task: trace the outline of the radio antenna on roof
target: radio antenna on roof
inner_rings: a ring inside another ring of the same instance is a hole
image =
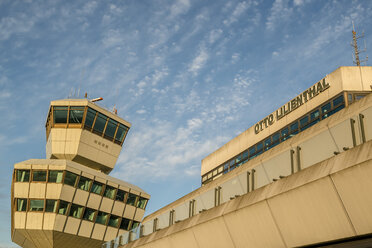
[[[362,52],[364,52],[366,51],[366,47],[361,51],[360,51],[358,47],[357,40],[361,38],[364,38],[364,31],[361,36],[357,36],[356,33],[354,25],[353,21],[352,23],[353,27],[352,33],[353,37],[353,41],[352,41],[351,45],[354,49],[354,60],[353,62],[359,67],[361,62],[365,62],[365,65],[368,60],[368,54],[364,60],[360,60],[359,55]]]

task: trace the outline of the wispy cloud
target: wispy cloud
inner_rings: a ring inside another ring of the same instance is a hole
[[[192,61],[190,65],[189,66],[188,71],[194,73],[192,74],[197,75],[199,71],[203,68],[207,61],[209,56],[206,50],[202,48],[197,55]]]

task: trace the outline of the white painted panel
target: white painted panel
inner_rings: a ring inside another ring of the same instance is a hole
[[[361,112],[364,116],[363,120],[364,122],[364,126],[366,141],[371,140],[372,138],[372,107]]]
[[[220,185],[221,189],[221,203],[223,203],[230,200],[230,199],[235,197],[235,196],[244,194],[244,190],[238,178],[239,177],[234,177]]]
[[[268,176],[270,182],[274,181],[272,180],[275,179],[279,179],[281,175],[282,176],[287,176],[291,174],[291,165],[290,150],[287,150],[282,153],[263,163],[263,166]]]

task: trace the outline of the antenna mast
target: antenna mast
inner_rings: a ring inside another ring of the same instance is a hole
[[[357,64],[355,65],[360,66],[360,63],[363,62],[367,62],[368,60],[368,55],[365,57],[367,58],[361,61],[359,57],[359,54],[366,51],[366,47],[361,51],[359,51],[358,44],[357,45],[357,40],[364,37],[364,33],[363,31],[362,35],[357,37],[354,25],[354,23],[352,23],[353,27],[352,33],[353,37],[353,43],[352,41],[351,45],[354,49],[355,59],[354,64]]]

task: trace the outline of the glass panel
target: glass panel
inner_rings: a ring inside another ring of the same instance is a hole
[[[30,170],[16,170],[16,182],[29,182],[30,176]]]
[[[127,201],[127,204],[130,205],[135,206],[136,201],[138,196],[130,193],[129,194]]]
[[[339,96],[333,100],[333,107],[335,107],[343,103],[344,103],[344,99],[343,95],[341,95]]]
[[[120,141],[118,142],[122,142],[124,138],[125,134],[128,129],[128,128],[121,124],[120,124],[116,134],[115,140]]]
[[[96,210],[90,209],[91,208],[86,208],[84,214],[83,219],[86,220],[90,221],[94,221],[94,217],[95,217]]]
[[[67,202],[60,200],[59,205],[58,214],[60,214],[65,215],[67,212],[68,202]]]
[[[43,211],[44,209],[44,200],[30,200],[30,211]]]
[[[93,130],[101,134],[101,132],[102,134],[107,120],[107,116],[104,115],[100,113],[98,113],[98,115],[96,119],[96,122],[95,122]]]
[[[70,216],[77,218],[81,218],[83,210],[84,207],[82,206],[77,205],[73,204],[72,203],[69,215]]]
[[[266,139],[264,143],[265,147],[265,150],[268,150],[271,143],[271,137],[270,137]]]
[[[113,215],[111,215],[109,219],[108,225],[112,227],[113,227],[117,228],[119,223],[119,219],[121,219],[117,216]]]
[[[242,160],[242,155],[240,155],[236,157],[235,162],[238,163]]]
[[[48,200],[50,199],[46,200],[46,206],[45,211],[47,212],[51,212],[55,213],[57,209],[57,200]]]
[[[46,182],[46,175],[47,175],[46,171],[35,171],[31,172],[33,173],[32,181],[41,182]]]
[[[126,192],[122,190],[118,189],[117,192],[115,199],[116,200],[124,202],[122,201],[124,201]]]
[[[110,198],[110,199],[114,199],[116,189],[113,187],[107,185],[105,189],[104,196]]]
[[[307,116],[306,116],[301,119],[300,120],[300,125],[301,127],[305,126],[308,122],[309,121],[309,117]]]
[[[284,140],[288,139],[289,130],[287,126],[286,128],[284,128],[281,132],[282,141],[286,141]]]
[[[247,159],[248,157],[248,151],[244,151],[246,152],[243,152],[243,160]]]
[[[138,202],[137,203],[137,207],[143,209],[145,209],[147,201],[147,199],[140,197]]]
[[[78,124],[82,123],[84,112],[84,107],[70,107],[69,119],[69,123],[78,123]]]
[[[298,122],[296,122],[290,125],[291,134],[292,133],[296,132],[297,133],[296,131],[298,130]]]
[[[235,163],[235,158],[231,160],[230,163],[230,167],[232,167]]]
[[[85,127],[91,128],[93,124],[94,120],[95,117],[97,112],[94,110],[90,108],[88,108],[87,114],[85,120]]]
[[[97,215],[96,222],[97,223],[105,225],[107,220],[108,214],[103,212],[99,211]]]
[[[123,217],[120,225],[120,229],[127,230],[129,230],[130,222],[130,220],[125,218],[124,219]]]
[[[17,199],[17,211],[26,211],[27,203],[27,199]]]
[[[319,110],[317,110],[313,112],[310,114],[310,119],[311,121],[319,117]]]
[[[331,107],[331,103],[327,103],[326,105],[322,106],[321,110],[322,108],[322,113],[324,114],[328,112],[329,110],[330,112]],[[325,116],[327,117],[326,114]]]
[[[110,119],[109,120],[105,131],[105,135],[111,138],[114,138],[115,132],[116,131],[118,122],[114,120]]]
[[[367,95],[355,95],[355,99],[356,101],[361,99]]]
[[[256,147],[254,146],[252,147],[250,147],[249,150],[249,156],[251,159],[254,155],[256,151]]]
[[[99,196],[102,192],[102,190],[103,184],[98,182],[94,181],[92,186],[91,191],[93,193],[99,194]]]
[[[349,104],[352,103],[352,94],[349,93],[348,96],[348,102]]]
[[[92,180],[85,177],[81,176],[78,184],[78,188],[86,191],[89,191]]]
[[[76,180],[78,176],[78,175],[75,174],[71,172],[67,171],[66,170],[65,176],[64,183],[73,187],[75,186]]]
[[[57,183],[61,183],[63,178],[63,171],[49,171],[48,182]]]
[[[227,164],[224,164],[224,169],[225,173],[228,171],[229,167],[229,163],[225,163]]]
[[[66,106],[54,106],[53,109],[53,116],[54,122],[55,124],[62,123],[67,123],[67,117],[68,107]]]
[[[279,144],[280,142],[280,133],[278,133],[280,132],[276,133],[272,136],[272,140],[273,140],[272,146],[275,146]]]
[[[133,229],[137,228],[139,224],[139,222],[135,221],[133,221],[132,228]]]
[[[257,151],[258,152],[262,151],[263,147],[263,145],[261,141],[260,143],[259,143],[256,145]]]

